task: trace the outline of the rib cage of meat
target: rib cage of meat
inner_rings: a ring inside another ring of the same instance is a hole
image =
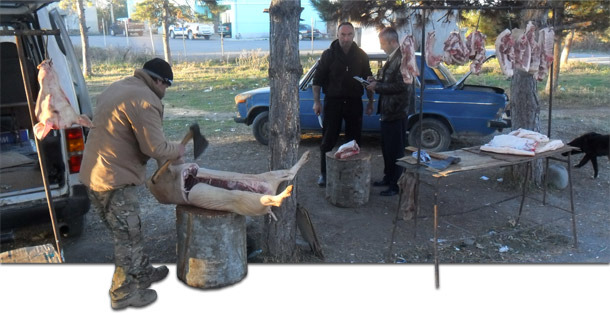
[[[435,31],[432,31],[427,33],[426,42],[425,48],[426,62],[429,67],[434,68],[438,67],[438,66],[443,59],[443,54],[435,54],[434,48],[436,41],[436,36]]]
[[[417,65],[415,53],[415,41],[413,35],[406,35],[401,42],[400,46],[402,57],[400,68],[403,80],[406,84],[412,84],[415,76],[419,76],[420,73]]]
[[[462,65],[468,62],[470,54],[469,49],[462,35],[456,31],[452,31],[449,35],[444,44],[444,49],[443,62],[449,65],[454,64]]]
[[[525,35],[527,39],[531,49],[531,59],[529,67],[529,73],[536,77],[539,70],[541,54],[541,50],[539,42],[536,38],[536,27],[530,22],[529,22],[526,29]]]
[[[534,77],[541,82],[547,75],[550,67],[554,59],[553,53],[554,35],[554,30],[548,27],[540,30],[539,33],[540,57],[540,63],[538,71]]]
[[[485,53],[486,55],[485,46],[485,42],[486,36],[477,30],[470,33],[466,39],[466,43],[469,48],[469,58],[473,61],[470,66],[470,70],[475,74],[479,74],[482,68],[482,65],[485,60]]]
[[[511,32],[509,29],[505,29],[504,31],[499,34],[497,38],[495,43],[495,47],[497,59],[500,65],[501,70],[506,77],[512,77],[513,73],[513,69],[515,56],[514,51],[514,42],[512,38]]]

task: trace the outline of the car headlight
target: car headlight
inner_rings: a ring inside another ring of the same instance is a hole
[[[239,94],[235,96],[235,102],[236,104],[248,102],[246,101],[252,96],[249,94]]]

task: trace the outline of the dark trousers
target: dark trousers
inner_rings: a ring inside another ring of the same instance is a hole
[[[390,183],[390,185],[396,185],[403,171],[403,167],[396,165],[396,160],[404,156],[404,149],[407,142],[406,127],[407,129],[407,118],[390,121],[381,121],[381,143],[384,162],[384,180]]]
[[[321,158],[321,174],[326,175],[326,161],[325,157],[326,153],[332,150],[337,143],[340,133],[343,121],[345,121],[345,131],[346,143],[354,139],[360,146],[363,114],[362,98],[354,99],[347,99],[325,98],[323,112],[323,135],[322,142],[320,146]]]

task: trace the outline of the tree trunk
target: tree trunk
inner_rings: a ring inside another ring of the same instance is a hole
[[[297,162],[298,146],[300,138],[298,82],[302,74],[302,68],[300,63],[298,45],[298,31],[299,19],[302,8],[299,0],[272,0],[269,11],[270,15],[270,63],[269,67],[270,89],[269,135],[270,161],[270,170],[288,169]],[[275,221],[268,221],[265,225],[266,250],[271,260],[279,262],[287,262],[294,261],[296,245],[296,195],[297,189],[295,188],[291,197],[285,199],[281,207],[274,212],[279,220]],[[288,183],[281,184],[278,190],[283,190]]]
[[[568,60],[571,47],[574,37],[575,33],[575,29],[572,29],[569,34],[566,38],[564,47],[561,54],[560,64],[566,64]]]
[[[81,40],[83,68],[83,75],[88,78],[92,76],[91,63],[88,57],[88,51],[89,47],[88,40],[88,34],[85,17],[85,13],[84,0],[77,0],[77,7],[79,20],[79,24],[81,36]]]
[[[522,128],[538,132],[540,132],[540,104],[537,93],[537,82],[533,75],[521,70],[515,70],[511,83],[510,89],[512,130]],[[528,21],[532,21],[537,25],[546,25],[546,10],[523,10],[519,24],[522,29],[527,25]],[[521,182],[526,165],[515,165],[505,174],[510,184],[517,185]],[[535,160],[532,164],[532,169],[527,171],[532,171],[532,181],[538,186],[542,184],[543,174],[542,160]],[[526,4],[531,7],[544,5],[546,1],[530,1]]]
[[[557,92],[561,62],[560,60],[561,54],[561,44],[565,35],[563,30],[556,30],[555,35],[553,49],[554,49],[553,53],[554,61],[552,64],[552,71],[549,71],[549,76],[545,87],[545,91],[547,94],[550,93],[550,80],[550,75],[553,74],[553,93]],[[556,8],[555,12],[556,16],[556,22],[561,23],[563,22],[564,12],[563,2],[561,2],[560,6]]]
[[[163,5],[163,17],[162,21],[163,35],[163,41],[164,57],[167,62],[171,65],[172,64],[171,57],[171,52],[169,44],[168,34],[169,11],[169,7],[168,0],[164,0]]]

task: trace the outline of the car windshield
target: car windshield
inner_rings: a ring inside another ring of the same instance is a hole
[[[436,74],[442,83],[445,87],[454,85],[457,81],[453,75],[445,65],[441,64],[436,68],[431,68]]]

